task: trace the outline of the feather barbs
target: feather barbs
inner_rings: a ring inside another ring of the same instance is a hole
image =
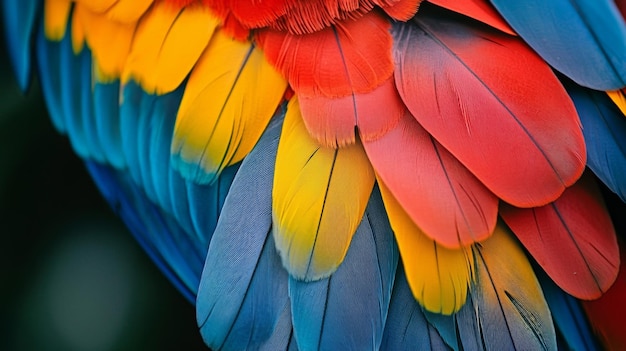
[[[277,109],[287,87],[287,83],[280,75],[265,59],[263,55],[253,44],[236,41],[219,30],[213,37],[207,48],[199,59],[190,75],[178,112],[171,149],[173,165],[186,179],[192,179],[200,183],[211,183],[225,167],[240,161],[247,155],[254,146]],[[264,89],[256,88],[264,85]]]
[[[362,146],[358,143],[341,149],[327,148],[321,146],[309,136],[302,120],[297,98],[293,98],[288,106],[277,154],[273,190],[273,228],[276,245],[284,265],[292,276],[301,280],[317,280],[328,276],[334,272],[345,257],[353,235],[361,221],[374,184],[374,174]]]

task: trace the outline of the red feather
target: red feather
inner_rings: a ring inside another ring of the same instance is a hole
[[[396,3],[389,6],[383,8],[386,14],[395,19],[401,21],[406,21],[410,20],[414,16],[417,11],[420,4],[423,0],[401,0]]]
[[[281,16],[287,13],[288,9],[297,2],[294,0],[266,0],[262,1],[254,0],[223,0],[228,3],[233,14],[241,24],[248,28],[259,28],[268,26],[278,19]]]
[[[508,34],[517,35],[514,31],[490,3],[484,0],[428,0],[429,2],[469,17],[484,23]]]
[[[355,142],[355,126],[358,127],[360,137],[363,141],[373,140],[381,136],[396,125],[400,117],[405,112],[405,107],[396,90],[393,78],[390,77],[384,84],[369,93],[352,95],[340,98],[329,98],[322,96],[307,96],[300,93],[300,108],[306,126],[310,134],[323,145],[331,147],[344,146]]]
[[[418,227],[440,244],[450,248],[455,248],[485,239],[492,233],[496,225],[498,206],[498,199],[461,164],[423,129],[407,111],[395,128],[378,140],[364,143],[365,150],[378,176],[390,191]]]
[[[396,26],[394,35],[395,39],[396,83],[401,96],[409,109],[425,129],[429,132],[500,198],[519,207],[531,207],[543,205],[555,200],[565,189],[579,178],[585,168],[586,152],[579,120],[572,102],[549,66],[518,38],[491,31],[482,31],[472,26],[448,20],[439,12],[437,17],[429,17],[424,5],[416,17],[416,26]]]
[[[626,323],[623,322],[626,315],[626,305],[625,301],[626,293],[626,260],[622,260],[620,271],[615,283],[600,299],[592,301],[583,301],[582,305],[586,313],[590,323],[604,346],[608,350],[626,350]],[[624,245],[621,245],[621,253],[622,257],[626,257],[626,250]]]
[[[347,20],[318,32],[304,35],[297,35],[269,30],[260,31],[257,36],[258,42],[268,60],[283,73],[296,93],[311,96],[342,97],[350,95],[369,92],[383,83],[393,74],[393,64],[391,56],[392,39],[389,32],[390,24],[379,13],[371,12],[357,21]]]
[[[504,203],[501,207],[500,214],[529,252],[550,277],[565,291],[580,299],[592,299],[600,297],[611,285],[615,280],[619,269],[619,250],[614,229],[597,186],[589,175],[585,175],[573,186],[567,189],[559,199],[552,203],[544,206],[530,209],[518,209]]]

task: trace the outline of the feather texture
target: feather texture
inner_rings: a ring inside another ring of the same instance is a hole
[[[413,222],[383,183],[379,179],[379,185],[389,219],[396,238],[409,285],[414,296],[426,310],[438,313],[449,314],[456,312],[462,307],[466,300],[468,290],[473,281],[474,258],[471,250],[466,247],[458,249],[447,249],[426,236]]]
[[[37,25],[35,23],[41,10],[40,5],[40,0],[8,0],[2,2],[2,20],[5,32],[8,34],[5,36],[9,50],[9,56],[15,72],[18,84],[22,90],[26,90],[31,80],[32,42],[33,35],[36,31]]]
[[[491,0],[498,11],[521,37],[552,66],[581,85],[599,90],[608,90],[622,88],[626,82],[626,26],[612,0],[556,0],[547,2],[539,0],[516,2],[501,0]]]
[[[186,178],[200,183],[212,183],[224,168],[242,160],[255,145],[280,102],[286,89],[286,82],[267,62],[260,51],[254,45],[233,40],[221,32],[217,32],[194,68],[187,83],[178,113],[171,149],[173,166]],[[261,85],[265,86],[262,91],[255,89]]]
[[[177,10],[163,1],[158,1],[143,17],[135,32],[129,56],[122,75],[122,79],[125,84],[131,78],[139,82],[145,91],[152,93],[164,94],[177,88],[193,67],[204,50],[219,22],[207,9],[199,4],[190,6]]]
[[[396,73],[396,82],[401,95],[411,112],[429,133],[456,157],[492,191],[503,200],[521,207],[539,206],[554,200],[581,175],[585,164],[585,146],[574,106],[557,79],[545,63],[516,38],[446,19],[440,12],[428,11],[424,6],[416,18],[416,25],[394,26]]]
[[[549,310],[536,277],[524,253],[503,224],[499,223],[493,236],[481,244],[475,244],[472,249],[476,260],[476,284],[473,288],[467,303],[455,316],[455,340],[460,340],[463,349],[506,350],[557,350],[555,332]]]
[[[43,97],[44,97],[50,118],[54,126],[59,132],[63,133],[67,132],[61,96],[59,92],[61,89],[60,69],[62,44],[58,42],[52,42],[46,39],[43,28],[39,29],[36,35],[35,42],[35,47],[37,51],[36,59],[37,69],[42,72],[49,72],[40,76],[40,81]],[[20,87],[24,89],[25,85]]]
[[[328,147],[342,147],[354,143],[358,134],[361,140],[374,140],[383,135],[396,125],[399,119],[403,115],[405,108],[396,90],[392,77],[371,92],[362,94],[354,94],[339,98],[329,98],[325,96],[310,96],[299,94],[299,100],[303,119],[310,134],[321,144]]]
[[[386,351],[433,350],[448,350],[450,349],[441,337],[438,332],[428,321],[425,317],[421,306],[418,304],[410,290],[402,264],[400,264],[397,271],[395,280],[382,342],[380,349]]]
[[[596,350],[597,346],[593,335],[580,304],[575,298],[567,294],[551,281],[549,277],[542,273],[537,273],[544,296],[548,305],[557,330],[566,343],[570,350]]]
[[[43,11],[44,15],[44,31],[46,38],[52,41],[60,41],[64,36],[66,31],[71,5],[71,0],[46,0],[44,3],[44,7]]]
[[[512,35],[516,35],[514,31],[488,1],[484,0],[428,0],[429,2],[464,15],[476,20],[484,23],[505,33]]]
[[[614,229],[599,191],[590,176],[583,176],[575,185],[567,189],[561,197],[549,205],[530,209],[519,209],[503,204],[500,211],[502,217],[534,258],[545,271],[563,290],[576,297],[583,299],[592,299],[600,297],[613,283],[619,270],[619,252]]]
[[[196,307],[198,324],[203,337],[208,346],[215,349],[256,349],[274,333],[274,328],[288,303],[287,288],[287,272],[282,268],[271,239],[271,192],[273,173],[273,160],[275,156],[282,119],[278,118],[268,128],[255,149],[243,163],[225,203],[224,211],[219,221],[209,249],[198,293],[198,298]],[[242,210],[247,214],[241,217]]]
[[[451,248],[457,248],[485,239],[493,232],[496,223],[498,207],[498,199],[444,148],[428,134],[410,114],[406,109],[404,116],[394,129],[376,141],[364,143],[365,149],[377,175],[417,226],[430,238],[442,245]]]
[[[626,292],[626,260],[622,259],[620,267],[620,271],[615,283],[600,299],[592,301],[583,301],[582,306],[593,329],[600,340],[601,344],[607,349],[612,350],[623,350],[626,346],[626,334],[624,330],[623,318],[626,313],[626,304],[623,303]],[[625,245],[621,245],[620,253],[622,257],[626,257]],[[625,209],[622,204],[621,209]]]
[[[583,126],[583,132],[586,142],[588,155],[587,165],[598,177],[606,185],[624,201],[626,201],[626,157],[626,118],[604,93],[581,87],[569,81],[565,81],[565,86],[577,109]]]
[[[332,149],[319,146],[308,134],[301,118],[298,102],[294,97],[289,104],[276,160],[276,170],[273,187],[273,217],[276,246],[290,274],[298,279],[311,280],[319,279],[330,275],[342,261],[365,210],[374,182],[374,175],[361,144],[356,144],[342,149]]]
[[[379,14],[372,12],[357,21],[347,20],[321,31],[301,36],[269,30],[262,31],[257,34],[257,39],[267,58],[288,80],[290,84],[298,94],[317,96],[338,97],[370,92],[390,77],[393,70],[391,55],[392,38],[389,33],[389,23]]]
[[[73,33],[81,32],[94,57],[94,72],[98,80],[102,82],[109,82],[119,78],[126,64],[134,34],[136,29],[136,23],[122,23],[110,20],[106,15],[92,12],[86,3],[78,3],[74,6],[73,17]],[[113,41],[116,45],[110,45]],[[73,40],[79,40],[77,37]]]
[[[334,274],[328,278],[313,282],[306,282],[290,277],[289,288],[293,317],[294,333],[300,350],[373,350],[378,349],[381,342],[398,260],[398,253],[378,190],[373,190],[365,215],[356,232],[344,261]]]

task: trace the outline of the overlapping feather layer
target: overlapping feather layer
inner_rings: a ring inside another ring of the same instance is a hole
[[[327,310],[329,305],[362,319],[353,326],[372,326],[372,348],[404,344],[388,326],[406,327],[405,338],[436,331],[449,347],[501,349],[506,347],[555,349],[557,340],[543,293],[518,241],[561,289],[579,299],[598,299],[614,282],[621,266],[616,235],[591,171],[582,176],[586,165],[623,200],[625,156],[624,88],[626,84],[626,24],[615,6],[607,0],[591,10],[590,0],[550,1],[547,9],[555,16],[542,16],[538,0],[525,8],[500,1],[399,0],[255,1],[216,0],[194,1],[93,1],[45,0],[42,32],[49,41],[62,41],[64,50],[86,62],[81,72],[67,72],[93,77],[93,94],[120,104],[120,129],[154,128],[149,118],[158,101],[174,103],[175,122],[158,129],[172,145],[154,147],[168,155],[135,161],[149,164],[165,160],[165,172],[149,182],[141,170],[134,172],[131,158],[113,142],[97,151],[75,128],[89,128],[88,120],[55,123],[67,132],[80,155],[129,172],[136,183],[144,186],[149,199],[177,218],[193,218],[180,224],[188,234],[197,231],[203,201],[192,189],[180,202],[179,185],[210,187],[220,183],[223,171],[254,154],[237,177],[254,180],[255,167],[265,170],[262,188],[236,179],[226,216],[217,223],[219,235],[209,244],[211,234],[198,236],[208,252],[197,303],[203,336],[215,348],[240,348],[236,334],[247,335],[250,347],[315,349],[338,343],[347,348],[365,345],[349,338],[351,327],[341,325],[342,314]],[[355,300],[378,301],[375,314],[353,311],[338,285],[361,289],[372,281],[369,293],[350,290]],[[407,297],[409,288],[424,327],[416,324],[393,302]],[[260,297],[277,300],[255,316]],[[245,259],[235,252],[238,241],[254,255]],[[242,309],[219,296],[234,291]],[[219,257],[244,261],[239,272],[236,262],[220,263]],[[307,331],[313,316],[321,316],[321,324]],[[72,105],[72,96],[65,96],[58,111]],[[212,269],[221,267],[233,275],[225,279]],[[485,328],[501,328],[496,335],[485,336]],[[225,323],[222,327],[204,324],[217,318]],[[104,86],[125,91],[118,98]],[[261,200],[264,207],[236,202]],[[396,269],[398,249],[403,269]],[[363,277],[355,273],[363,261]],[[126,134],[122,147],[133,143]],[[166,263],[176,267],[180,256]],[[608,96],[588,88],[611,91]],[[74,85],[61,86],[66,95]],[[576,15],[559,17],[559,11]],[[53,70],[51,62],[39,64]]]

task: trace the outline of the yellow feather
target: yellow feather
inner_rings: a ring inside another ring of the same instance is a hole
[[[624,95],[624,91],[620,90],[617,90],[613,91],[608,91],[607,93],[608,95],[617,106],[625,117],[626,115],[626,96]]]
[[[323,278],[332,274],[344,259],[352,238],[362,218],[374,184],[374,173],[360,142],[344,148],[337,149],[321,147],[308,133],[304,125],[297,100],[294,98],[289,104],[277,153],[273,190],[273,212],[274,234],[276,246],[289,273],[299,279],[312,280]]]
[[[72,45],[73,51],[76,55],[81,52],[84,46],[85,42],[85,32],[81,22],[80,18],[74,14],[73,14],[71,19],[72,23],[71,29],[72,31],[71,36],[72,34]]]
[[[208,9],[200,4],[191,5],[179,10],[162,1],[153,5],[139,23],[132,46],[130,55],[122,77],[124,83],[132,78],[139,82],[145,91],[151,93],[164,94],[172,91],[178,87],[196,63],[209,42],[219,21]]]
[[[476,312],[476,318],[484,321],[487,326],[505,324],[514,339],[515,346],[523,350],[556,349],[552,319],[541,288],[533,270],[525,253],[508,228],[499,221],[493,235],[482,243],[473,245],[473,249],[476,260],[476,266],[475,285],[472,290],[472,310]],[[501,347],[508,348],[505,343],[498,343]]]
[[[172,153],[178,168],[184,176],[209,184],[222,169],[243,159],[255,145],[279,105],[287,86],[287,82],[266,60],[262,53],[250,43],[237,41],[218,31],[212,39],[190,75],[178,112],[172,144]]]
[[[53,41],[59,41],[64,37],[67,25],[67,22],[70,10],[70,0],[45,0],[44,5],[44,26],[46,38]]]
[[[443,314],[451,314],[458,311],[466,301],[468,290],[473,281],[474,263],[474,257],[470,247],[464,247],[457,249],[449,249],[442,246],[425,235],[414,223],[383,183],[379,180],[379,185],[385,206],[399,249],[404,266],[408,283],[416,300],[428,311]]]
[[[119,0],[75,0],[76,3],[82,5],[86,6],[87,8],[93,12],[103,12],[110,8]]]
[[[108,19],[115,21],[126,23],[132,23],[137,22],[150,6],[153,2],[153,0],[118,0],[111,8],[106,11],[106,15]]]
[[[77,19],[77,24],[81,27],[84,32],[85,40],[92,52],[96,74],[96,78],[100,81],[110,81],[120,77],[128,56],[136,24],[134,23],[123,23],[111,20],[103,12],[102,14],[93,12],[88,8],[81,4],[76,4],[73,16]]]

